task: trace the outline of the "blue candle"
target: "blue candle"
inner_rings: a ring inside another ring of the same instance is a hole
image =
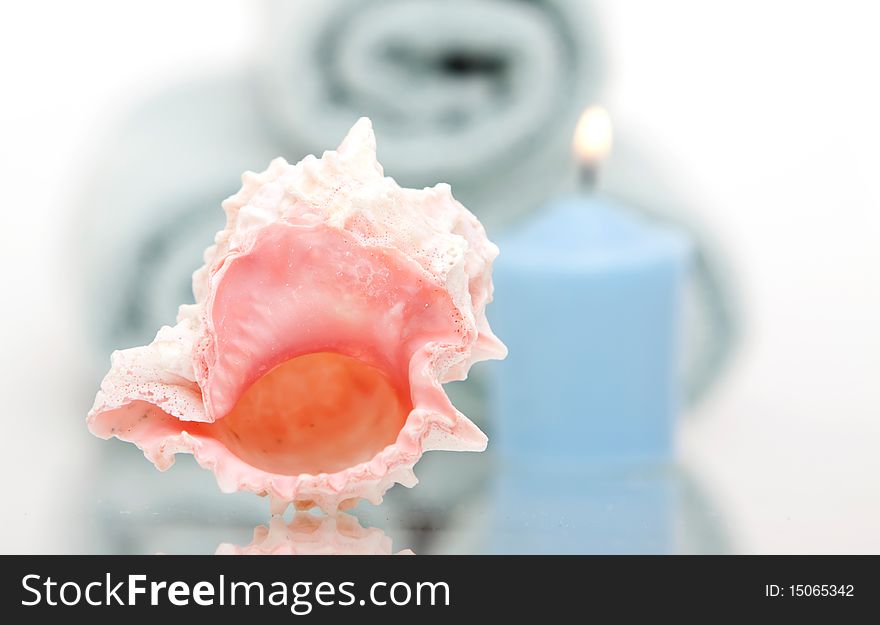
[[[690,248],[687,236],[676,230],[650,223],[616,200],[585,188],[580,194],[556,200],[498,240],[501,253],[494,267],[495,301],[490,312],[493,327],[509,347],[509,357],[494,369],[489,392],[493,421],[493,449],[501,465],[494,487],[493,551],[665,552],[672,549],[676,485],[663,477],[673,457],[676,416],[679,410],[680,321],[684,278],[688,269]],[[580,541],[559,545],[559,533],[537,527],[563,527],[567,519],[593,519],[592,531],[573,533]],[[610,138],[582,125],[592,147],[610,148]],[[586,153],[585,179],[592,180],[599,157],[595,151]]]
[[[679,406],[679,324],[682,288],[689,251],[687,240],[680,232],[646,223],[614,200],[594,193],[562,199],[545,208],[528,223],[498,240],[502,252],[494,266],[495,300],[491,312],[493,326],[509,347],[509,356],[495,371],[491,402],[495,416],[495,452],[517,458],[535,455],[584,459],[631,458],[668,459],[672,454],[675,419]]]

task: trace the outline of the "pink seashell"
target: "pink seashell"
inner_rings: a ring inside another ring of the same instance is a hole
[[[355,517],[342,512],[332,516],[318,516],[305,512],[297,512],[288,525],[281,516],[273,516],[268,526],[261,525],[254,528],[253,541],[247,546],[238,546],[223,542],[216,550],[215,555],[394,555],[391,538],[378,528],[363,528]],[[412,555],[412,551],[406,548],[395,555]]]
[[[464,378],[473,362],[506,356],[506,349],[490,330],[484,311],[492,296],[491,265],[498,252],[475,217],[453,198],[447,184],[421,190],[403,189],[384,175],[375,155],[375,138],[368,118],[359,119],[338,150],[291,165],[279,157],[262,174],[245,173],[241,190],[223,203],[228,223],[205,253],[205,264],[192,276],[196,304],[181,306],[175,327],[162,327],[150,345],[116,352],[88,418],[89,429],[102,439],[113,436],[136,444],[161,471],[170,467],[177,452],[193,453],[200,465],[213,471],[223,492],[248,490],[307,508],[316,505],[328,512],[346,508],[362,497],[376,504],[393,484],[415,485],[412,467],[430,449],[482,451],[488,439],[471,421],[452,406],[441,384]]]

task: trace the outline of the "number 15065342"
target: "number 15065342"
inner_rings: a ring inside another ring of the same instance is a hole
[[[765,584],[765,596],[770,597],[854,597],[854,585],[850,584],[795,584],[787,585]]]

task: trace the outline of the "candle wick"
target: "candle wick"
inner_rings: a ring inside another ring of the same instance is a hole
[[[578,168],[578,186],[581,191],[589,192],[593,193],[598,185],[599,175],[599,167],[597,163],[581,162]]]

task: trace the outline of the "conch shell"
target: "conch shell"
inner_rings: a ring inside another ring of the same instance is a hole
[[[279,157],[262,174],[245,173],[241,190],[223,203],[228,222],[204,255],[205,264],[192,276],[195,304],[180,306],[176,326],[161,328],[151,345],[116,352],[87,420],[92,434],[134,442],[161,471],[170,467],[177,452],[191,452],[201,466],[213,471],[223,492],[247,490],[306,508],[316,505],[328,512],[349,507],[362,497],[376,504],[395,482],[412,487],[417,481],[411,468],[428,449],[483,451],[487,437],[450,403],[441,383],[465,378],[473,362],[506,356],[506,348],[491,332],[484,311],[492,296],[491,265],[498,252],[476,217],[453,198],[447,184],[419,190],[403,188],[382,173],[370,120],[360,119],[337,150],[290,165]]]

